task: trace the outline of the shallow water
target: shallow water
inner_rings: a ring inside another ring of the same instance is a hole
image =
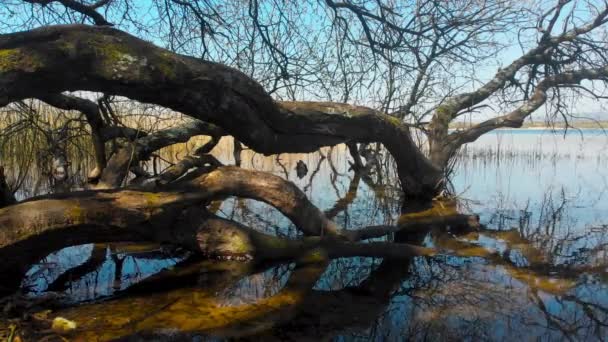
[[[479,213],[486,229],[462,235],[431,230],[419,240],[446,252],[438,257],[394,261],[366,258],[335,259],[329,262],[256,265],[249,263],[193,260],[164,246],[116,244],[74,246],[52,254],[31,269],[22,285],[33,296],[43,295],[50,289],[61,295],[61,303],[90,302],[83,305],[58,311],[61,316],[78,321],[80,337],[87,340],[94,337],[113,338],[135,334],[145,339],[161,330],[164,336],[211,339],[234,336],[280,340],[301,338],[343,341],[362,340],[470,340],[555,339],[606,340],[608,333],[608,278],[606,274],[608,234],[608,137],[600,130],[559,132],[535,130],[502,131],[488,134],[464,150],[454,172],[453,189],[460,196],[459,211]],[[403,206],[389,166],[367,177],[359,178],[349,171],[348,152],[341,146],[318,153],[267,158],[245,151],[242,166],[279,174],[298,184],[312,201],[342,226],[350,229],[375,224],[396,224]],[[295,228],[273,208],[255,201],[232,198],[217,204],[218,213],[265,232],[285,236],[296,236]],[[299,159],[308,165],[308,174],[299,180],[294,169]],[[232,162],[231,151],[220,147],[215,153],[223,162]]]

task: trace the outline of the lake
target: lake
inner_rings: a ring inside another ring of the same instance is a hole
[[[82,327],[90,337],[114,338],[134,334],[143,340],[154,337],[160,326],[162,335],[197,340],[216,340],[228,337],[245,337],[261,340],[315,339],[341,341],[462,340],[606,340],[608,336],[608,152],[608,135],[601,130],[563,131],[524,129],[491,132],[461,151],[452,180],[452,192],[458,195],[458,211],[479,214],[484,229],[464,234],[432,230],[416,238],[425,245],[444,251],[441,255],[400,260],[361,258],[337,259],[326,264],[299,262],[288,264],[255,265],[250,262],[197,260],[168,246],[124,244],[97,244],[69,247],[50,255],[29,271],[22,288],[32,297],[43,297],[51,291],[60,304],[84,303],[72,308],[57,305],[57,310],[67,319],[88,317]],[[358,178],[350,169],[348,152],[342,145],[313,154],[266,157],[245,150],[242,167],[268,171],[287,178],[303,189],[312,201],[342,226],[350,229],[377,224],[396,224],[404,207],[389,160],[379,157],[372,174]],[[298,235],[289,221],[268,205],[249,200],[231,198],[210,204],[217,213],[264,232],[284,236]],[[221,144],[213,153],[223,162],[232,163],[231,143]],[[300,179],[295,170],[298,159],[307,164],[308,174]],[[194,143],[164,152],[174,157],[192,147]]]

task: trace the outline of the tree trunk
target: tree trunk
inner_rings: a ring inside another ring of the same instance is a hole
[[[402,187],[409,197],[432,198],[442,185],[442,173],[418,149],[410,135],[409,128],[398,119],[368,108],[336,103],[314,102],[276,102],[254,81],[239,71],[222,65],[175,54],[112,28],[69,25],[54,26],[0,36],[0,46],[3,62],[0,66],[0,105],[30,97],[39,97],[68,90],[89,90],[124,96],[143,102],[154,103],[183,113],[203,121],[216,124],[255,151],[266,154],[313,152],[321,147],[350,142],[381,142],[395,158]]]
[[[145,240],[182,245],[192,251],[211,257],[255,258],[259,261],[294,258],[312,249],[323,248],[332,257],[366,256],[385,257],[410,257],[414,255],[431,255],[435,252],[426,248],[401,244],[381,243],[354,243],[366,236],[381,236],[399,230],[388,226],[382,235],[377,226],[372,233],[360,234],[343,230],[309,202],[305,195],[294,184],[274,175],[261,172],[244,170],[237,167],[220,167],[191,180],[166,187],[162,191],[150,192],[129,190],[117,191],[87,191],[53,195],[34,199],[0,209],[0,253],[7,280],[3,285],[12,289],[20,283],[21,277],[30,265],[53,251],[72,245],[95,242],[132,240],[137,241]],[[308,237],[298,240],[283,239],[263,234],[235,222],[217,217],[200,208],[202,204],[228,196],[235,196],[260,200],[273,206],[286,216]]]

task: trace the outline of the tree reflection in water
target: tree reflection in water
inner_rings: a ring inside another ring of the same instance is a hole
[[[484,227],[474,231],[442,226],[420,226],[386,238],[401,242],[419,243],[443,251],[439,256],[396,259],[351,258],[328,260],[322,251],[314,252],[299,260],[275,264],[257,264],[250,262],[200,260],[162,246],[118,244],[72,247],[51,255],[30,270],[22,286],[35,298],[43,298],[51,291],[62,296],[28,309],[33,312],[51,307],[53,311],[21,323],[21,329],[38,338],[57,335],[43,328],[56,316],[76,321],[78,328],[65,336],[78,340],[126,338],[147,340],[153,337],[172,339],[203,337],[245,337],[262,340],[329,339],[345,340],[526,339],[605,339],[608,332],[608,290],[606,274],[606,225],[581,224],[577,198],[548,189],[538,202],[527,202],[513,210],[505,203],[491,204],[481,210]],[[345,151],[326,150],[319,154],[277,158],[263,158],[244,151],[242,161],[245,167],[275,171],[300,185],[311,199],[344,227],[401,224],[418,211],[412,203],[403,204],[392,185],[394,177],[384,162],[376,162],[363,172],[350,173]],[[293,237],[296,232],[287,220],[269,206],[254,201],[230,199],[209,205],[211,211],[271,234]],[[436,202],[434,213],[464,210],[462,202]],[[303,159],[311,171],[300,181],[295,176],[295,161]],[[12,321],[8,320],[0,325],[3,332]],[[48,262],[62,267],[44,267]]]

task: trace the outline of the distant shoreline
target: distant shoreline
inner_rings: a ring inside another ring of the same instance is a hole
[[[608,130],[608,121],[602,121],[598,122],[588,122],[580,123],[582,122],[572,123],[567,129],[586,130],[590,130],[597,129],[601,130],[604,129]],[[537,130],[562,130],[566,129],[566,126],[562,124],[561,125],[549,126],[539,124],[529,123],[525,123],[522,127],[518,128],[511,128],[507,127],[498,129],[503,130],[520,130],[524,129]],[[449,126],[450,129],[466,129],[471,127],[476,124],[469,124],[457,123]]]
[[[556,127],[540,126],[536,127],[534,126],[530,126],[532,127],[510,128],[501,128],[498,130],[553,130],[564,130],[567,128],[565,127]],[[608,126],[606,127],[581,127],[571,126],[573,127],[568,127],[569,130],[601,130],[603,129],[608,130]]]

